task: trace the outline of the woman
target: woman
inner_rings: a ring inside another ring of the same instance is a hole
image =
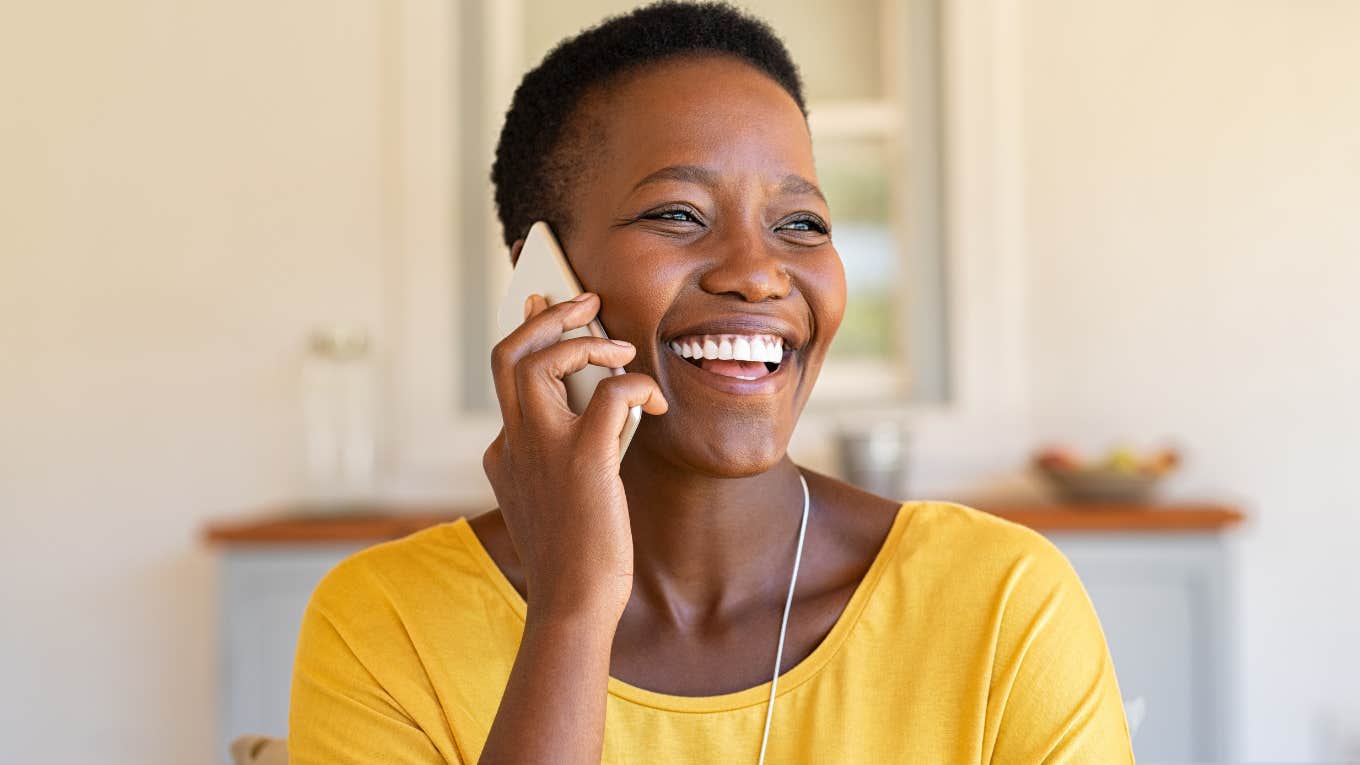
[[[661,4],[619,17],[562,44],[525,78],[506,117],[493,174],[499,212],[513,259],[533,221],[549,221],[590,294],[552,307],[531,297],[523,324],[495,348],[491,365],[505,426],[483,459],[500,509],[364,551],[337,567],[318,587],[304,620],[294,677],[290,748],[297,763],[390,762],[723,762],[1118,763],[1132,760],[1115,678],[1098,622],[1075,574],[1055,548],[1030,531],[954,504],[888,501],[795,466],[784,451],[846,307],[845,284],[826,203],[817,187],[800,81],[787,52],[766,26],[723,5]],[[628,369],[600,386],[584,415],[566,409],[561,377],[589,363]],[[616,342],[558,337],[598,315]],[[616,440],[632,404],[647,413],[623,459]],[[771,361],[714,358],[759,341]]]

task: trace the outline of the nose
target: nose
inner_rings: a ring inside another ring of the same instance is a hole
[[[792,287],[791,279],[783,261],[767,247],[758,234],[743,233],[739,236],[729,236],[722,242],[714,263],[701,278],[700,285],[705,291],[715,295],[734,294],[749,302],[759,302],[787,297]]]

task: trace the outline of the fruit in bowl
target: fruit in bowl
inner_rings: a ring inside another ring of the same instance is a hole
[[[1070,502],[1133,503],[1146,501],[1161,478],[1176,468],[1180,461],[1179,453],[1171,449],[1162,449],[1143,454],[1126,447],[1116,447],[1099,460],[1089,460],[1070,448],[1056,446],[1043,449],[1036,453],[1033,461],[1037,470],[1044,475],[1062,498]]]

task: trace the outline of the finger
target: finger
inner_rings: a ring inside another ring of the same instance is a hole
[[[557,341],[563,332],[583,326],[593,318],[599,307],[598,297],[591,293],[584,293],[575,300],[548,306],[541,295],[531,295],[526,301],[526,309],[530,315],[522,324],[494,346],[491,355],[492,378],[504,421],[507,425],[518,423],[520,407],[515,386],[514,368],[526,356]]]
[[[538,294],[530,294],[526,299],[524,306],[524,319],[526,320],[540,313],[548,307],[545,298]]]
[[[563,378],[592,364],[607,368],[622,367],[636,355],[636,348],[624,341],[590,337],[580,337],[562,341],[537,351],[524,358],[515,369],[517,394],[523,417],[575,417],[569,408]]]
[[[660,415],[668,411],[668,404],[655,380],[643,373],[627,373],[606,378],[597,386],[585,413],[581,416],[582,438],[606,448],[610,443],[617,449],[618,439],[624,427],[631,407],[640,405],[647,414]]]

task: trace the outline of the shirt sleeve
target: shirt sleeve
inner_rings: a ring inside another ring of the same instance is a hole
[[[380,762],[401,765],[439,765],[463,762],[455,753],[446,758],[358,657],[315,594],[304,615],[294,667],[291,694],[288,747],[291,765],[355,765]]]
[[[1132,749],[1114,669],[1096,613],[1074,570],[1053,544],[1035,534],[1033,549],[1012,567],[1004,590],[996,653],[989,696],[989,718],[997,723],[994,746],[988,761],[994,765],[1032,765],[1036,763],[1133,763]]]

